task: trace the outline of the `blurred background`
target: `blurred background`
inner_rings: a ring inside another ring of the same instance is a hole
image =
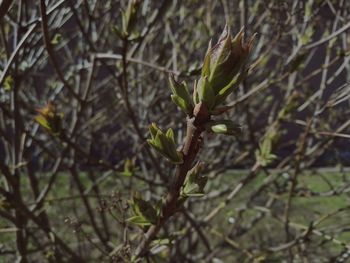
[[[283,1],[219,0],[100,1],[94,0],[68,1],[2,0],[0,6],[0,262],[128,262],[144,231],[126,220],[132,214],[129,201],[134,192],[140,192],[145,199],[157,202],[163,197],[175,167],[164,160],[146,144],[149,124],[154,121],[161,129],[173,128],[176,141],[180,147],[185,136],[186,116],[171,102],[168,78],[171,73],[180,81],[186,81],[191,91],[195,80],[200,77],[202,63],[210,40],[216,43],[226,23],[234,36],[243,27],[246,40],[256,33],[253,51],[247,63],[252,67],[248,76],[226,102],[233,109],[225,113],[225,117],[241,125],[243,133],[236,137],[205,134],[199,158],[207,164],[204,173],[209,177],[205,197],[189,199],[183,210],[168,222],[152,246],[147,262],[346,262],[350,254],[349,232],[350,150],[350,2],[345,0],[291,0]],[[44,129],[35,118],[48,102],[52,102],[56,130]],[[123,33],[128,7],[132,2],[136,5],[127,35]]]

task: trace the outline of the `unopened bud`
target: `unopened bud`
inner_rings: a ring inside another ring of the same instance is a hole
[[[208,104],[209,111],[224,100],[232,91],[232,87],[237,85],[241,79],[238,75],[242,70],[244,63],[251,52],[254,36],[249,41],[245,43],[243,39],[244,34],[242,29],[234,38],[231,37],[228,26],[226,26],[217,43],[212,48],[210,43],[204,61],[202,69],[201,78],[198,82],[196,87],[200,100]],[[208,99],[208,96],[211,96],[215,98]]]

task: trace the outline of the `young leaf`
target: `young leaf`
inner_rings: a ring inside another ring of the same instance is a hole
[[[11,91],[14,84],[14,81],[12,76],[10,75],[9,75],[5,78],[4,83],[4,90],[7,91]]]
[[[187,114],[189,113],[187,108],[187,104],[186,103],[183,99],[176,95],[171,95],[171,98],[173,102]]]
[[[238,87],[241,82],[246,76],[248,72],[249,71],[245,71],[237,76],[231,80],[231,82],[227,84],[228,85],[223,88],[222,88],[216,96],[215,101],[215,106],[219,105],[220,104],[225,101],[228,96]]]
[[[127,158],[124,163],[124,171],[120,173],[120,174],[124,176],[129,177],[133,175],[135,170],[134,163],[131,159]]]
[[[44,116],[40,115],[35,116],[34,118],[36,121],[37,122],[42,126],[48,130],[51,131],[51,128],[47,120]]]
[[[46,106],[42,108],[37,110],[39,114],[34,118],[38,123],[49,131],[49,132],[55,134],[53,135],[58,135],[62,130],[61,124],[63,116],[63,114],[61,113],[57,113],[56,105],[52,102],[48,102]]]
[[[193,96],[193,101],[195,105],[199,103],[200,101],[198,92],[197,87],[197,80],[194,81]]]
[[[56,33],[51,41],[51,44],[54,45],[56,45],[60,43],[62,39],[62,35],[58,33],[57,34]]]
[[[152,206],[150,202],[148,201],[143,200],[141,197],[134,196],[132,205],[135,213],[138,216],[140,216],[144,218],[148,222],[152,224],[156,224],[158,217],[156,209]],[[141,218],[138,218],[138,220],[141,220]]]
[[[204,194],[204,188],[207,182],[208,178],[205,176],[200,174],[203,168],[203,164],[199,161],[187,174],[182,190],[181,195],[185,197],[191,197],[189,196],[196,197],[203,196]]]
[[[141,226],[147,226],[151,225],[151,222],[150,222],[145,218],[143,216],[137,215],[135,216],[133,216],[127,219],[128,222]]]
[[[210,40],[206,54],[204,60],[202,68],[201,75],[203,77],[209,77],[210,75],[210,58],[211,54],[210,54],[212,47],[212,41]]]
[[[212,121],[207,124],[207,128],[208,128],[213,132],[219,134],[231,135],[238,136],[241,132],[242,129],[240,125],[233,122],[229,120],[219,120],[215,121]]]
[[[150,133],[153,140],[156,136],[157,132],[159,129],[156,125],[157,124],[153,123],[149,126]]]
[[[189,115],[191,114],[193,110],[193,106],[191,100],[190,94],[189,93],[188,88],[185,82],[180,83],[176,81],[173,75],[170,75],[169,79],[170,87],[173,93],[172,97],[171,95],[173,102],[178,105],[185,113]]]
[[[202,101],[207,105],[208,109],[210,109],[213,107],[215,100],[215,94],[209,82],[207,77],[203,77],[205,78],[200,78],[197,87],[199,98]]]
[[[167,138],[170,139],[175,145],[174,134],[174,133],[172,129],[170,128],[169,128],[166,133]]]
[[[176,146],[174,141],[170,139],[165,135],[160,133],[159,138],[163,147],[162,153],[172,162],[176,164],[181,163],[182,163],[182,158],[179,158],[179,155],[177,151],[176,150]]]
[[[260,165],[264,167],[268,165],[272,162],[278,157],[272,153],[272,138],[270,137],[266,137],[262,143],[260,145],[260,149],[255,152],[256,158]]]

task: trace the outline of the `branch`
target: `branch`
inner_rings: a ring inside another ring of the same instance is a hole
[[[59,78],[64,85],[73,96],[81,103],[81,99],[79,95],[73,89],[65,79],[63,74],[60,69],[52,48],[48,27],[48,21],[46,11],[45,0],[41,0],[40,3],[41,22],[43,34],[43,38],[46,49],[48,53],[49,58]]]
[[[14,0],[6,0],[2,1],[2,2],[0,6],[0,20],[5,16],[9,9],[13,1]]]
[[[147,253],[150,243],[154,240],[156,236],[167,220],[179,210],[179,204],[178,200],[180,195],[180,191],[183,184],[185,180],[187,173],[191,168],[191,166],[199,150],[199,144],[201,135],[204,130],[203,124],[208,120],[209,116],[206,110],[206,106],[203,104],[198,104],[199,106],[198,114],[192,118],[188,118],[187,123],[187,131],[184,145],[182,150],[183,156],[183,163],[177,166],[175,173],[174,181],[171,185],[171,187],[166,197],[165,203],[162,209],[161,217],[156,225],[152,225],[146,233],[143,241],[139,245],[136,250],[135,255],[136,258],[143,257]]]

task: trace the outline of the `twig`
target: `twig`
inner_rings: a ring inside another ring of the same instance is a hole
[[[48,21],[47,17],[46,10],[45,0],[40,0],[40,4],[41,22],[43,34],[43,38],[45,46],[49,56],[49,58],[59,78],[64,85],[67,89],[74,97],[76,99],[80,102],[81,102],[81,98],[80,98],[79,94],[77,94],[66,80],[62,72],[61,71],[55,56],[52,46],[49,34],[48,25]]]
[[[199,225],[193,217],[189,214],[189,212],[184,209],[182,212],[187,220],[189,221],[191,225],[197,232],[199,236],[206,248],[209,254],[211,251],[211,249],[210,244],[208,240],[202,230],[200,224]]]
[[[294,172],[292,177],[291,186],[289,190],[287,201],[285,206],[284,215],[285,228],[286,236],[286,241],[288,242],[290,241],[289,220],[290,212],[292,203],[292,199],[295,189],[297,185],[297,176],[299,175],[300,171],[300,167],[302,159],[305,153],[306,145],[307,141],[306,141],[311,127],[312,121],[309,121],[306,127],[305,131],[302,135],[300,139],[300,143],[295,158],[295,167]],[[291,251],[290,254],[292,255]]]
[[[336,31],[327,37],[324,38],[318,41],[308,45],[303,48],[307,49],[311,49],[318,46],[323,44],[336,37],[344,32],[348,29],[350,28],[350,22],[349,22],[341,28]]]
[[[1,4],[0,5],[0,22],[2,19],[6,14],[10,7],[13,2],[13,0],[3,0]]]
[[[187,173],[191,168],[191,166],[198,152],[199,148],[199,142],[201,134],[204,130],[203,124],[209,116],[205,109],[206,106],[204,104],[200,104],[199,114],[195,117],[189,118],[187,121],[187,131],[184,145],[182,150],[183,156],[183,163],[176,167],[175,176],[168,193],[166,199],[165,203],[162,208],[161,217],[156,225],[152,225],[146,233],[143,240],[136,249],[135,254],[136,257],[141,257],[145,255],[151,242],[156,236],[162,227],[168,219],[178,211],[178,199],[180,195],[180,191],[186,177]]]
[[[181,74],[181,72],[173,70],[171,70],[165,67],[156,65],[156,64],[145,61],[139,59],[131,58],[133,57],[129,57],[125,59],[128,60],[126,61],[146,66],[165,73],[169,74],[173,74],[177,76]],[[119,54],[113,54],[101,53],[97,53],[96,56],[97,59],[105,59],[122,60],[123,58],[123,56]]]

